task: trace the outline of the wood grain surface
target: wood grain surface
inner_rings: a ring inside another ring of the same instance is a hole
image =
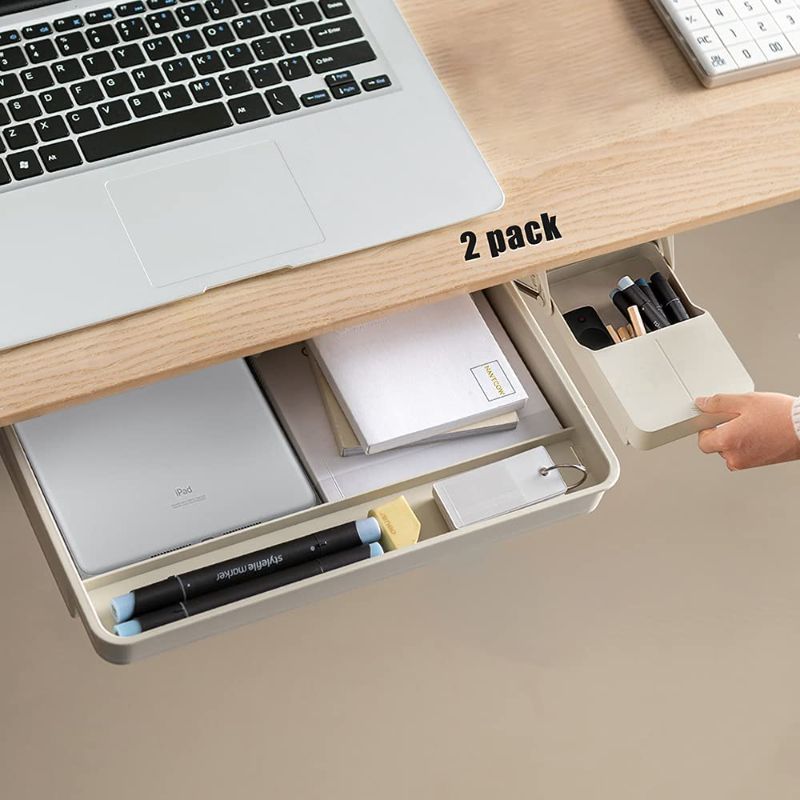
[[[800,197],[800,70],[712,90],[702,88],[646,0],[469,0],[399,0],[403,12],[507,195],[506,207],[487,218],[357,254],[220,288],[201,297],[0,353],[0,424],[6,424],[61,407],[283,344],[398,308],[468,291]],[[543,212],[555,213],[564,239],[466,263],[458,236],[467,227],[479,231],[523,223]]]

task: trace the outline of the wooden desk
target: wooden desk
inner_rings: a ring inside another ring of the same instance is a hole
[[[0,354],[0,425],[63,406],[297,340],[319,332],[397,308],[471,290],[775,204],[800,197],[800,72],[794,71],[711,91],[701,87],[646,0],[435,0],[400,0],[400,5],[437,72],[508,195],[502,211],[464,225],[289,272],[268,275],[209,292],[200,297]],[[481,231],[525,222],[541,212],[556,214],[563,240],[465,264],[459,235],[465,228]]]

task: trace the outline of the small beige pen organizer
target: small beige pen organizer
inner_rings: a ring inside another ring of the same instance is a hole
[[[720,393],[742,393],[754,390],[753,381],[710,313],[692,302],[671,267],[669,241],[659,244],[651,243],[554,270],[539,279],[540,300],[532,305],[547,334],[563,341],[625,442],[643,450],[651,449],[726,421],[727,417],[702,414],[694,407],[693,398]],[[605,323],[620,327],[624,318],[608,296],[622,276],[648,279],[656,270],[666,276],[692,318],[663,329],[596,351],[591,350],[579,344],[562,316],[564,312],[583,306],[594,306]]]

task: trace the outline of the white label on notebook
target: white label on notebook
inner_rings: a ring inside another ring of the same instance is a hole
[[[503,367],[499,361],[495,360],[470,369],[489,402],[517,393],[508,377]]]

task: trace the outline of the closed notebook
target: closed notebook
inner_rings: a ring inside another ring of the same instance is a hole
[[[312,355],[309,360],[333,433],[342,456],[361,455],[365,453],[364,447],[360,444],[351,426],[327,380]],[[427,443],[510,430],[517,426],[519,419],[517,412],[511,411],[496,417],[462,426],[433,436],[419,443]]]
[[[415,443],[456,428],[520,409],[525,405],[528,395],[470,296],[460,296],[429,306],[413,309],[317,337],[309,342],[309,346],[365,452],[372,454]]]

